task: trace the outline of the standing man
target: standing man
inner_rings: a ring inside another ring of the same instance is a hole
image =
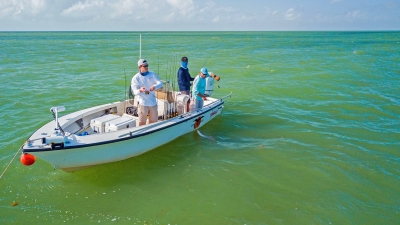
[[[148,62],[144,59],[139,59],[138,64],[139,72],[133,76],[131,83],[131,87],[134,95],[138,96],[139,103],[138,108],[139,126],[146,124],[147,116],[149,116],[149,123],[157,122],[158,118],[157,102],[154,91],[155,90],[163,87],[163,84],[158,77],[154,72],[148,70]]]
[[[189,95],[190,91],[190,86],[192,85],[189,83],[195,79],[190,76],[190,75],[188,67],[188,58],[185,56],[181,58],[181,66],[178,71],[177,74],[178,79],[178,83],[181,94],[188,95]]]
[[[196,105],[195,108],[196,109],[202,108],[204,104],[204,100],[207,100],[205,93],[206,84],[206,80],[205,78],[210,75],[209,74],[207,68],[202,68],[199,75],[195,77],[193,84],[192,94],[195,98],[196,99],[195,104]]]

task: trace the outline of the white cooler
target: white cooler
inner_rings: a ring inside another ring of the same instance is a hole
[[[132,118],[126,117],[120,117],[120,118],[107,122],[105,126],[105,132],[111,132],[123,129],[129,128],[136,127],[136,120]]]
[[[110,121],[113,120],[120,118],[120,116],[115,115],[111,114],[107,114],[107,115],[96,118],[91,120],[90,122],[90,126],[95,132],[100,133],[104,133],[105,131],[105,124]]]

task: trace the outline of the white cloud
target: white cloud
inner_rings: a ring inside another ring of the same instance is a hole
[[[301,13],[296,11],[294,8],[290,8],[290,9],[286,11],[285,16],[284,15],[285,20],[294,20],[299,18],[300,16],[301,18]]]
[[[213,12],[215,11],[216,3],[214,2],[207,2],[203,5],[204,4],[197,6],[196,12],[200,14],[201,15],[205,15],[203,14]],[[217,9],[217,11],[219,10],[223,10],[227,7],[221,7]]]
[[[46,4],[45,0],[31,0],[32,12],[34,14],[36,14],[43,10],[45,8]]]
[[[188,1],[180,0],[119,0],[115,2],[105,4],[104,11],[104,15],[110,19],[114,19],[128,21],[128,20],[139,21],[137,20],[156,23],[167,22],[182,21],[182,17],[186,19],[191,18],[196,14],[195,5],[192,0],[186,0]]]
[[[62,11],[62,14],[65,15],[77,15],[77,16],[81,15],[86,14],[89,12],[96,12],[97,10],[98,9],[103,7],[104,6],[104,2],[103,1],[95,0],[87,0],[84,2],[79,1],[79,2],[74,4],[70,7]]]
[[[249,21],[255,14],[253,10],[247,11],[242,8],[233,7],[229,5],[218,4],[213,1],[187,0],[116,0],[112,1],[102,0],[69,0],[65,1],[51,0],[0,0],[0,18],[7,18],[7,20],[13,20],[19,17],[26,17],[31,14],[39,14],[33,19],[36,21],[44,21],[49,22],[47,18],[52,18],[54,23],[78,23],[83,24],[89,21],[102,21],[110,24],[114,22],[129,24],[139,21],[146,23],[160,24],[164,22],[169,23],[200,23],[212,22],[217,23],[235,22],[242,21]]]
[[[0,18],[5,17],[11,14],[13,14],[14,8],[10,5],[8,5],[3,2],[1,2],[0,5]]]
[[[215,22],[219,22],[220,18],[220,16],[217,16],[211,21]]]
[[[166,0],[168,4],[175,8],[174,11],[177,9],[179,10],[178,12],[180,13],[177,13],[183,15],[187,15],[192,12],[193,12],[194,8],[195,8],[194,4],[192,0]]]
[[[174,7],[181,9],[189,8],[193,6],[193,1],[191,0],[166,0],[168,4],[169,4]]]
[[[173,21],[175,17],[175,13],[173,12],[171,12],[171,13],[167,15],[164,19],[164,21],[168,22]]]
[[[270,7],[265,7],[265,11],[260,15],[259,14],[258,19],[256,17],[256,21],[257,20],[262,19],[260,20],[265,20],[265,18],[269,18],[268,19],[267,21],[272,22],[270,21],[275,21],[281,19],[282,19],[282,14],[280,14],[278,10],[269,8]]]
[[[46,8],[46,0],[1,0],[0,5],[0,17],[15,16],[22,14],[23,15],[36,15],[38,14]]]
[[[64,30],[139,30],[144,28],[150,30],[202,30],[206,29],[215,30],[272,30],[276,29],[280,30],[296,28],[312,29],[313,24],[320,28],[335,25],[333,29],[337,27],[346,27],[345,21],[352,21],[352,26],[368,24],[372,21],[376,24],[391,24],[392,29],[399,29],[400,17],[398,13],[399,3],[394,0],[388,0],[373,6],[361,0],[335,0],[323,1],[304,7],[296,0],[280,1],[276,0],[270,1],[246,0],[245,4],[238,0],[221,1],[209,0],[66,0],[0,0],[0,29],[5,30]]]
[[[236,11],[234,8],[230,7],[218,7],[220,8],[216,8],[213,10],[211,10],[217,12],[232,13]],[[207,6],[210,8],[212,8],[212,6]]]
[[[110,14],[110,18],[113,18],[124,17],[128,15],[132,15],[138,7],[139,3],[137,1],[133,0],[121,0],[110,4],[112,11]]]
[[[354,19],[360,16],[361,14],[360,10],[353,10],[355,11],[348,12],[346,16],[347,17],[345,18]]]

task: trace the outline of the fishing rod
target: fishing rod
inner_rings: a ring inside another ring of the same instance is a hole
[[[203,68],[207,62],[208,60],[211,56],[210,54],[204,63],[202,67]]]
[[[171,90],[172,93],[171,87],[172,89],[174,84],[174,78],[173,73],[175,66],[174,68],[175,60],[175,54],[174,51],[171,57],[171,62],[170,71],[171,81],[170,86],[166,89],[167,97],[166,95],[167,99],[168,103],[169,103],[168,98],[168,94]],[[173,111],[172,106],[171,104],[168,104],[168,110],[167,114],[169,118],[172,118],[173,116]]]
[[[173,106],[174,110],[173,113],[173,117],[177,116],[177,101],[175,101],[176,100],[176,96],[172,96],[174,97],[174,103]],[[171,93],[178,90],[175,89],[177,85],[177,75],[174,75],[174,81],[172,85],[172,89]],[[174,71],[177,71],[178,57],[178,52],[176,52],[175,56]]]
[[[220,77],[216,75],[213,73],[211,73],[210,76],[211,77],[218,81],[220,80]],[[202,67],[203,69],[208,60],[211,56],[210,54],[204,63]],[[219,87],[221,86],[217,85],[218,88],[221,88]],[[212,91],[210,90],[205,90],[208,91]]]
[[[125,70],[124,68],[124,73],[125,79],[124,83],[125,93],[125,99],[126,101],[128,96],[127,95],[127,87],[126,89],[127,85],[127,79]]]
[[[126,76],[125,69],[124,70],[124,74],[125,78],[124,83],[125,94],[124,109],[126,109],[126,105],[127,95],[126,80]]]
[[[177,71],[176,67],[178,59],[177,58],[177,53],[176,51],[173,59],[173,70],[176,71]],[[175,89],[175,84],[177,80],[177,76],[173,76],[173,81],[171,87],[172,85],[172,91],[176,90]]]

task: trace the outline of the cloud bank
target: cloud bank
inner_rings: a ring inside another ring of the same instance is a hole
[[[118,0],[114,1],[108,0],[1,0],[0,5],[0,30],[124,30],[128,31],[157,30],[288,30],[327,30],[400,29],[399,2],[394,0],[383,0],[378,3],[369,3],[359,0],[336,0],[315,2],[290,0],[284,2],[278,1],[270,1],[248,0],[246,2],[230,0],[211,1],[189,0]]]

